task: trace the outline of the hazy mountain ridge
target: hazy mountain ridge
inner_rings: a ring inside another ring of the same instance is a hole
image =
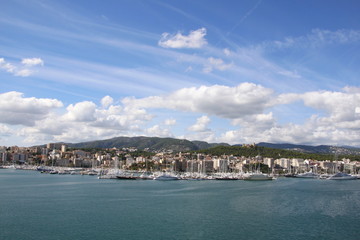
[[[169,138],[151,137],[140,136],[136,137],[117,137],[109,139],[75,143],[68,143],[67,146],[75,148],[126,148],[133,147],[140,150],[157,151],[165,151],[170,150],[178,152],[192,151],[207,149],[218,146],[231,146],[230,144],[224,143],[208,143],[204,141],[192,141],[184,139]],[[330,154],[335,154],[336,151],[338,154],[359,155],[360,153],[360,148],[348,147],[343,147],[324,145],[315,146],[284,143],[273,143],[261,142],[257,144],[259,146],[278,149],[290,150],[305,153]],[[237,144],[236,146],[241,146],[241,144]]]
[[[350,147],[335,146],[325,145],[312,146],[308,145],[303,145],[284,143],[280,144],[261,142],[256,145],[271,148],[288,150],[297,151],[305,153],[309,153],[328,154],[346,154],[351,155],[355,154],[356,155],[360,154],[360,148]]]

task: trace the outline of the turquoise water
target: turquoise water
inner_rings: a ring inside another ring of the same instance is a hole
[[[191,239],[315,239],[360,239],[360,181],[341,181],[298,179],[281,179],[265,182],[231,181],[135,181],[100,179],[92,176],[42,174],[34,171],[27,171],[0,169],[0,240],[55,239]]]

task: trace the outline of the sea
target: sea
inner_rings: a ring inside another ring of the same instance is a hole
[[[281,178],[271,181],[254,182],[246,181],[219,181],[214,180],[192,181],[188,180],[170,181],[99,179],[95,176],[41,174],[35,171],[0,169],[0,240],[55,240],[70,239],[77,240],[84,239],[119,240],[144,239],[148,240],[171,239],[227,239],[286,240],[332,239],[360,240],[360,180],[340,181],[309,179]]]

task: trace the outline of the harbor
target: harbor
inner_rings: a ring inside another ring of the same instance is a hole
[[[350,174],[339,172],[332,174],[318,174],[311,171],[297,174],[267,174],[259,171],[251,172],[225,173],[215,173],[211,174],[190,172],[174,172],[158,171],[154,172],[146,171],[125,170],[112,168],[102,169],[104,168],[94,168],[88,169],[80,168],[58,167],[35,166],[21,165],[11,165],[9,166],[0,166],[4,169],[23,170],[30,170],[39,172],[43,174],[74,175],[80,175],[97,176],[98,179],[107,179],[130,180],[206,180],[236,180],[259,181],[275,180],[280,177],[281,178],[315,179],[324,180],[355,180],[360,179],[360,174]]]

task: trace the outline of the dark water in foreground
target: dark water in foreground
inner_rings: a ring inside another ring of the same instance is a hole
[[[297,179],[280,179],[268,182],[224,181],[135,181],[98,179],[92,176],[58,175],[41,174],[33,171],[27,171],[0,169],[0,240],[55,239],[183,239],[312,239],[347,239],[356,240],[360,239],[360,180],[342,181]]]

